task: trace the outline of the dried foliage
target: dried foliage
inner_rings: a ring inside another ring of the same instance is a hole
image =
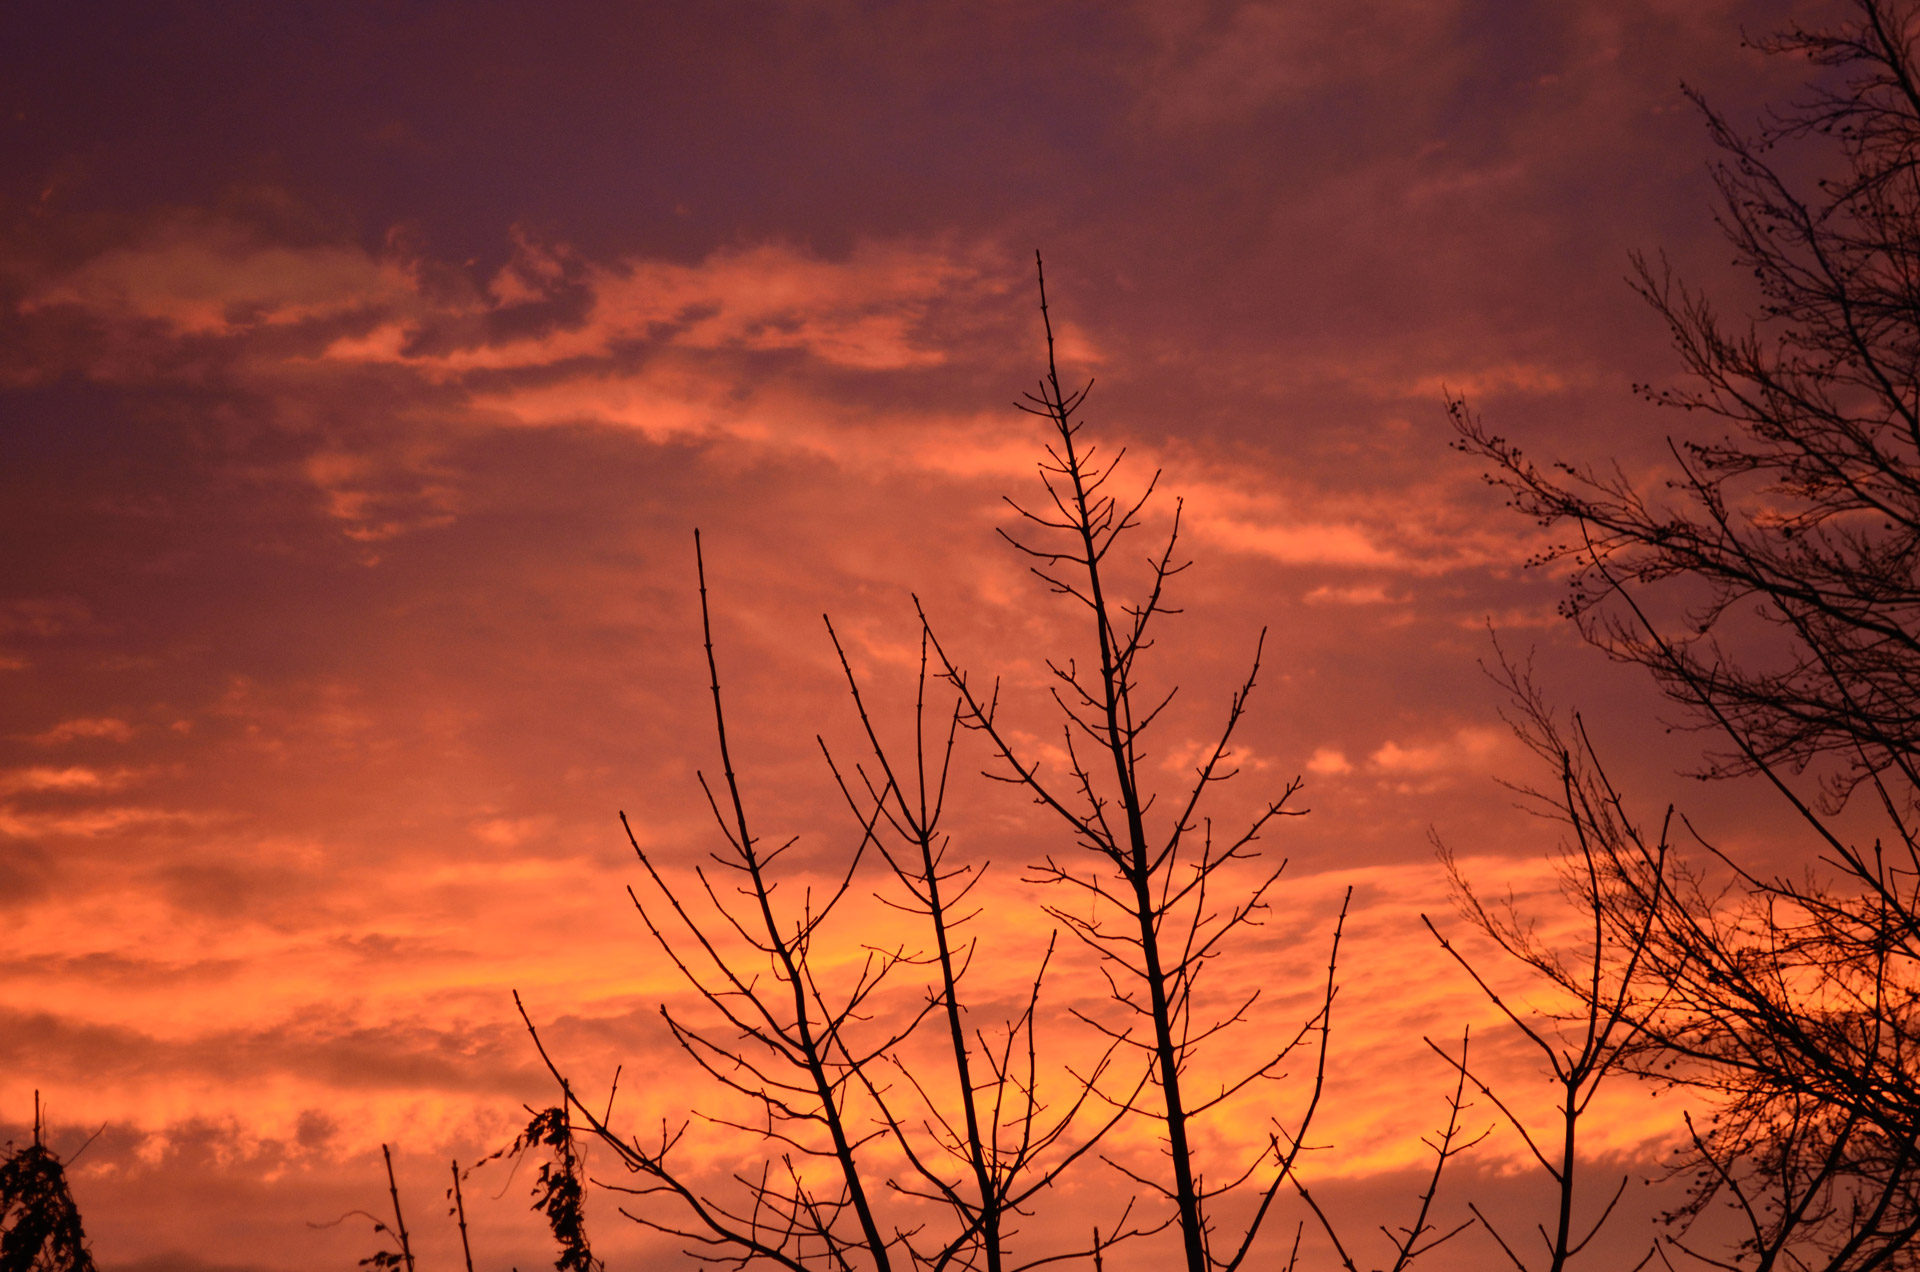
[[[33,1142],[16,1149],[8,1145],[9,1152],[0,1165],[0,1272],[93,1272],[95,1265],[61,1161],[41,1143],[37,1123]]]
[[[545,1218],[559,1250],[554,1265],[558,1272],[602,1272],[605,1263],[594,1257],[585,1229],[586,1179],[568,1108],[562,1104],[532,1112],[532,1118],[511,1143],[478,1161],[464,1173],[455,1168],[455,1183],[447,1195],[457,1203],[449,1213],[459,1217],[464,1252],[466,1245],[464,1206],[458,1187],[464,1175],[481,1166],[504,1157],[518,1161],[527,1152],[545,1149],[550,1160],[541,1161],[532,1187],[533,1209]]]
[[[383,1218],[365,1210],[353,1209],[326,1223],[309,1223],[309,1227],[316,1229],[335,1227],[351,1219],[364,1219],[370,1223],[374,1234],[387,1236],[395,1243],[394,1248],[382,1248],[359,1260],[357,1266],[379,1272],[396,1272],[403,1268],[408,1272],[414,1272],[415,1265],[410,1236],[401,1211],[400,1197],[394,1173],[390,1146],[381,1144],[392,1210],[390,1218]]]

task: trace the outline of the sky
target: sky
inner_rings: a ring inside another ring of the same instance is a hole
[[[955,662],[1000,686],[1019,737],[1057,760],[1045,660],[1085,654],[1083,628],[997,535],[1039,491],[1040,425],[1012,405],[1046,367],[1033,258],[1043,252],[1063,378],[1094,381],[1085,434],[1155,499],[1116,567],[1134,579],[1181,507],[1182,576],[1147,680],[1181,689],[1148,762],[1173,790],[1220,719],[1264,629],[1264,660],[1219,816],[1231,822],[1299,776],[1303,788],[1260,846],[1286,868],[1265,925],[1221,961],[1218,991],[1270,990],[1220,1065],[1295,1027],[1324,968],[1338,898],[1355,889],[1311,1177],[1355,1233],[1400,1221],[1450,1083],[1422,1038],[1474,1044],[1523,1104],[1541,1089],[1523,1054],[1418,920],[1461,931],[1431,839],[1557,927],[1552,832],[1498,783],[1540,779],[1483,671],[1493,627],[1565,710],[1579,709],[1619,780],[1651,814],[1678,798],[1729,844],[1778,849],[1777,808],[1683,776],[1700,752],[1636,670],[1609,665],[1556,615],[1561,581],[1524,563],[1543,541],[1450,445],[1449,391],[1535,455],[1610,462],[1653,484],[1677,420],[1634,394],[1678,374],[1661,322],[1624,282],[1634,251],[1666,259],[1736,313],[1748,302],[1713,226],[1709,142],[1683,80],[1738,122],[1787,97],[1806,72],[1741,42],[1823,6],[1730,1],[1166,0],[899,5],[742,0],[726,4],[16,4],[0,18],[0,1137],[22,1140],[39,1090],[103,1269],[154,1272],[348,1267],[379,1244],[361,1211],[386,1204],[379,1146],[392,1144],[410,1225],[432,1266],[453,1267],[446,1170],[499,1147],[556,1089],[513,1006],[514,991],[582,1089],[619,1088],[636,1127],[719,1107],[672,1048],[657,1009],[698,1011],[627,898],[648,885],[618,819],[681,885],[718,842],[695,773],[717,768],[693,551],[699,529],[735,764],[766,836],[795,836],[793,889],[831,876],[859,837],[820,751],[855,757],[862,739],[821,614],[829,614],[889,739],[909,738],[921,605]],[[1019,998],[1059,899],[1023,877],[1061,838],[962,738],[949,814],[956,857],[981,868],[981,1019]],[[519,1174],[496,1162],[467,1184],[476,1251],[487,1266],[550,1260]],[[1602,1170],[1645,1170],[1672,1140],[1672,1105],[1623,1090],[1592,1143]],[[1533,1191],[1513,1135],[1497,1129],[1445,1195],[1526,1224]],[[1034,1224],[1034,1249],[1113,1210],[1125,1180],[1089,1163]],[[830,960],[841,972],[888,922],[883,879],[862,873]],[[617,1267],[658,1249],[596,1194],[589,1229]],[[758,1147],[696,1132],[689,1151],[712,1172],[758,1160]],[[1047,982],[1071,1006],[1098,974],[1075,952]],[[1223,1162],[1270,1110],[1264,1105],[1205,1142]],[[1064,1010],[1047,1012],[1051,1055],[1086,1053]],[[1475,1232],[1449,1250],[1464,1268],[1498,1254]]]

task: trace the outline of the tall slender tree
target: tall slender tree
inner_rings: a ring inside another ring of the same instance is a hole
[[[1246,1259],[1277,1195],[1288,1185],[1323,1091],[1345,906],[1334,926],[1323,998],[1317,1011],[1247,1068],[1202,1093],[1190,1069],[1207,1041],[1247,1019],[1260,994],[1214,1003],[1195,992],[1202,973],[1248,928],[1259,924],[1285,863],[1263,861],[1256,845],[1275,820],[1299,813],[1290,807],[1301,786],[1295,778],[1240,829],[1219,836],[1202,803],[1215,787],[1236,775],[1232,745],[1258,679],[1266,632],[1256,641],[1251,665],[1190,782],[1170,803],[1171,814],[1156,828],[1144,741],[1175,692],[1143,689],[1143,658],[1152,647],[1156,619],[1168,612],[1168,584],[1189,564],[1178,559],[1180,504],[1164,544],[1147,558],[1142,599],[1130,605],[1116,598],[1114,549],[1138,526],[1159,474],[1124,499],[1112,484],[1121,453],[1103,463],[1085,435],[1079,413],[1092,385],[1069,391],[1061,382],[1042,273],[1039,281],[1048,352],[1047,373],[1020,408],[1046,421],[1050,435],[1041,472],[1046,501],[1032,509],[1010,500],[1030,535],[1001,532],[1048,590],[1083,609],[1095,657],[1087,664],[1066,657],[1048,660],[1067,762],[1064,774],[1046,774],[998,718],[998,684],[983,688],[934,637],[940,667],[961,697],[964,722],[987,738],[1002,763],[996,776],[1023,789],[1071,833],[1076,851],[1050,853],[1030,871],[1036,880],[1066,891],[1074,904],[1051,903],[1046,911],[1102,963],[1116,1003],[1139,1020],[1146,1036],[1087,1019],[1147,1061],[1151,1095],[1126,1107],[1155,1123],[1165,1140],[1165,1173],[1152,1175],[1122,1167],[1136,1185],[1170,1202],[1188,1272],[1238,1268]],[[1304,1047],[1313,1064],[1309,1090],[1293,1123],[1274,1123],[1267,1153],[1229,1165],[1208,1184],[1194,1137],[1195,1123],[1256,1084],[1273,1081]],[[1252,1217],[1223,1240],[1210,1215],[1209,1204],[1250,1184],[1258,1194]]]

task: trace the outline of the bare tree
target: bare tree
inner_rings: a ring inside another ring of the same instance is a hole
[[[939,974],[927,1001],[944,1017],[954,1088],[948,1101],[929,1091],[895,1055],[886,1057],[917,1098],[918,1112],[939,1154],[968,1177],[963,1182],[917,1150],[908,1117],[867,1068],[857,1074],[892,1138],[907,1154],[914,1177],[889,1183],[902,1192],[951,1207],[963,1223],[942,1245],[922,1247],[907,1233],[902,1239],[917,1263],[932,1267],[981,1263],[991,1272],[1003,1269],[1013,1222],[1027,1202],[1097,1143],[1121,1116],[1114,1110],[1093,1131],[1068,1144],[1067,1136],[1105,1077],[1116,1044],[1109,1044],[1086,1072],[1073,1078],[1073,1096],[1062,1115],[1043,1120],[1035,1023],[1041,988],[1056,945],[1051,937],[1024,1009],[994,1042],[965,1024],[960,980],[978,948],[971,939],[959,945],[969,914],[962,909],[981,876],[968,864],[947,864],[948,841],[939,828],[962,710],[958,702],[948,711],[935,774],[931,774],[925,728],[930,636],[923,628],[915,707],[912,785],[904,784],[875,728],[854,670],[829,621],[829,630],[868,742],[871,766],[855,766],[859,793],[829,753],[828,761],[840,790],[857,817],[867,801],[903,852],[889,849],[886,835],[874,839],[906,897],[901,907],[924,918],[935,943],[930,959]],[[1122,1209],[1104,1244],[1126,1239],[1129,1210]]]
[[[1651,495],[1617,471],[1562,463],[1541,470],[1456,401],[1451,406],[1464,449],[1485,459],[1520,511],[1573,532],[1544,556],[1572,570],[1565,610],[1612,657],[1640,665],[1718,741],[1705,773],[1756,776],[1776,791],[1811,837],[1810,864],[1791,874],[1743,863],[1693,831],[1701,865],[1656,867],[1644,844],[1613,844],[1602,861],[1617,887],[1601,911],[1621,939],[1647,931],[1643,973],[1664,986],[1657,1005],[1637,1014],[1643,1070],[1691,1086],[1716,1107],[1713,1120],[1689,1128],[1697,1187],[1681,1221],[1729,1207],[1744,1235],[1723,1252],[1682,1234],[1677,1247],[1714,1266],[1843,1270],[1911,1266],[1920,1217],[1920,846],[1916,844],[1920,729],[1920,204],[1920,92],[1911,4],[1854,0],[1851,19],[1827,29],[1793,28],[1758,47],[1810,59],[1820,74],[1801,100],[1745,135],[1695,96],[1719,150],[1720,225],[1763,297],[1752,321],[1732,326],[1664,266],[1636,260],[1637,288],[1667,323],[1692,385],[1647,396],[1720,425],[1721,432],[1672,444],[1673,480]],[[1832,157],[1825,180],[1797,186],[1780,154]],[[1731,891],[1706,883],[1700,871],[1718,871]]]
[[[1040,540],[1011,539],[1051,591],[1084,608],[1098,657],[1085,671],[1069,656],[1050,661],[1069,756],[1065,774],[1047,774],[1021,754],[998,712],[998,686],[982,691],[941,642],[918,597],[922,645],[908,748],[889,748],[853,661],[827,621],[865,747],[852,763],[819,745],[854,826],[825,886],[812,891],[787,859],[794,843],[762,841],[732,758],[698,536],[701,613],[722,778],[701,781],[722,842],[690,880],[671,872],[627,829],[648,886],[629,893],[658,950],[682,975],[700,1014],[661,1009],[674,1042],[740,1112],[703,1111],[708,1125],[764,1138],[769,1150],[759,1170],[716,1180],[687,1158],[688,1121],[639,1136],[615,1119],[613,1095],[590,1105],[521,1006],[536,1047],[561,1085],[567,1123],[610,1151],[629,1178],[596,1181],[627,1198],[622,1211],[708,1262],[806,1269],[1025,1269],[1065,1259],[1103,1263],[1115,1246],[1170,1229],[1191,1272],[1230,1272],[1247,1264],[1278,1196],[1296,1193],[1342,1243],[1297,1170],[1324,1090],[1347,895],[1335,919],[1313,1009],[1265,1044],[1259,1061],[1203,1084],[1196,1067],[1213,1038],[1255,1020],[1259,990],[1210,997],[1202,977],[1263,919],[1282,866],[1261,860],[1256,844],[1299,791],[1297,779],[1232,834],[1217,834],[1204,801],[1235,772],[1232,743],[1258,677],[1262,639],[1213,741],[1163,818],[1150,788],[1144,738],[1173,695],[1143,696],[1139,668],[1174,575],[1179,521],[1147,566],[1143,601],[1118,601],[1109,553],[1137,525],[1155,482],[1124,504],[1108,491],[1114,464],[1097,462],[1076,413],[1087,393],[1062,391],[1041,279],[1049,370],[1027,406],[1053,433],[1040,469],[1052,511],[1026,515]],[[994,1030],[974,1024],[964,981],[979,949],[969,931],[981,866],[954,855],[943,822],[958,743],[972,733],[995,753],[993,776],[1023,791],[1069,830],[1073,846],[1046,853],[1025,879],[1056,899],[1040,907],[1057,924],[1020,1007]],[[1020,1227],[1066,1171],[1097,1154],[1127,1180],[1082,1247],[1033,1249]],[[1040,1003],[1062,932],[1105,981],[1113,1010],[1072,1010],[1095,1045],[1050,1052],[1039,1036]],[[1432,1220],[1441,1171],[1476,1139],[1462,1131],[1464,1068],[1412,1224],[1386,1231],[1398,1272],[1459,1230],[1441,1231]],[[1291,1060],[1305,1068],[1286,1117],[1273,1117],[1262,1150],[1216,1162],[1195,1127],[1230,1108],[1263,1110]],[[874,887],[881,902],[914,916],[923,944],[875,946],[846,931],[846,911]],[[1162,1137],[1161,1168],[1103,1148],[1116,1125],[1142,1119]],[[1235,1193],[1246,1203],[1229,1230],[1216,1227],[1217,1203]],[[848,949],[865,950],[851,972],[828,972]],[[1285,1266],[1297,1264],[1303,1220]]]
[[[1435,1157],[1424,1188],[1418,1196],[1413,1221],[1397,1229],[1382,1224],[1377,1227],[1390,1245],[1392,1260],[1385,1272],[1406,1272],[1419,1258],[1485,1219],[1476,1212],[1474,1217],[1444,1231],[1432,1220],[1444,1170],[1453,1160],[1481,1142],[1490,1131],[1468,1132],[1460,1121],[1470,1106],[1465,1091],[1472,1078],[1467,1062],[1470,1031],[1462,1035],[1459,1056],[1454,1056],[1427,1042],[1457,1071],[1454,1088],[1448,1099],[1448,1119],[1436,1137],[1422,1140]],[[1332,1244],[1334,1254],[1346,1272],[1361,1272],[1347,1241],[1341,1238],[1340,1228],[1296,1171],[1287,1178]],[[1287,1266],[1290,1271],[1297,1261],[1298,1235]]]
[[[826,760],[856,820],[857,836],[824,898],[804,893],[790,909],[778,898],[789,841],[768,850],[754,832],[728,746],[702,559],[699,590],[723,779],[717,788],[700,778],[725,842],[690,894],[627,832],[651,887],[649,902],[630,895],[660,950],[709,1009],[710,1024],[661,1011],[677,1044],[716,1085],[758,1111],[756,1122],[713,1113],[711,1124],[763,1136],[776,1151],[757,1176],[730,1179],[734,1196],[719,1195],[673,1155],[689,1126],[665,1127],[649,1141],[615,1128],[612,1097],[600,1111],[585,1105],[528,1020],[535,1042],[566,1093],[569,1114],[640,1182],[606,1185],[644,1202],[629,1217],[685,1241],[700,1258],[743,1266],[757,1260],[795,1269],[911,1266],[1008,1270],[1062,1257],[1061,1251],[1012,1259],[1016,1218],[1119,1119],[1118,1111],[1085,1118],[1112,1049],[1079,1076],[1045,1071],[1036,1040],[1036,1012],[1047,968],[1042,959],[1023,1010],[996,1033],[968,1026],[961,985],[972,953],[961,907],[978,876],[971,864],[949,864],[941,822],[959,716],[949,709],[944,734],[928,749],[925,660],[914,711],[914,759],[903,769],[882,745],[851,663],[828,625],[869,745],[869,759],[851,768]],[[828,928],[857,885],[871,850],[878,850],[901,892],[892,903],[924,918],[932,952],[870,948],[848,984],[826,982],[816,950],[835,940],[858,946],[859,937]],[[901,1062],[901,1049],[922,1025],[937,1016],[946,1027],[953,1086],[938,1091]],[[910,1166],[905,1178],[875,1171],[867,1150],[879,1140],[902,1153]],[[934,973],[907,992],[908,1007],[879,1005],[894,984],[919,969]],[[1135,1233],[1123,1204],[1099,1246]],[[1055,1109],[1042,1087],[1064,1075],[1068,1092]],[[926,1229],[928,1204],[950,1214],[945,1228]]]
[[[1578,714],[1565,727],[1534,683],[1530,668],[1510,662],[1496,640],[1497,665],[1489,672],[1510,697],[1507,720],[1517,738],[1549,766],[1554,778],[1548,787],[1513,786],[1527,810],[1565,828],[1559,848],[1562,893],[1587,922],[1586,945],[1569,951],[1541,940],[1535,915],[1521,913],[1512,897],[1489,899],[1478,890],[1437,834],[1433,839],[1462,917],[1563,1006],[1524,1006],[1498,988],[1504,977],[1476,964],[1424,914],[1421,921],[1538,1057],[1556,1091],[1557,1122],[1540,1128],[1469,1065],[1464,1047],[1457,1058],[1428,1040],[1505,1118],[1551,1186],[1555,1201],[1551,1224],[1537,1223],[1539,1265],[1523,1253],[1535,1245],[1505,1232],[1476,1203],[1469,1203],[1475,1217],[1519,1272],[1562,1272],[1600,1235],[1632,1180],[1623,1172],[1597,1210],[1584,1184],[1588,1174],[1580,1134],[1597,1095],[1612,1077],[1635,1073],[1642,1021],[1661,1010],[1667,986],[1653,970],[1650,949],[1658,908],[1640,903],[1667,881],[1674,810],[1667,808],[1655,837],[1644,833],[1596,757]],[[1652,1259],[1658,1246],[1652,1243],[1636,1269]]]
[[[1116,1045],[1141,1055],[1151,1079],[1151,1096],[1126,1100],[1126,1111],[1153,1119],[1165,1135],[1165,1174],[1146,1174],[1114,1162],[1135,1184],[1170,1203],[1188,1272],[1237,1268],[1246,1260],[1274,1199],[1291,1178],[1323,1089],[1344,906],[1335,924],[1322,1004],[1258,1064],[1200,1091],[1190,1072],[1206,1041],[1248,1018],[1260,991],[1221,1003],[1205,1002],[1196,992],[1201,977],[1237,934],[1259,923],[1284,864],[1261,864],[1255,843],[1299,791],[1297,778],[1244,827],[1219,837],[1201,802],[1215,786],[1236,774],[1231,744],[1257,681],[1264,630],[1214,741],[1159,829],[1149,830],[1155,798],[1146,775],[1144,738],[1175,692],[1143,692],[1140,673],[1157,617],[1167,613],[1167,585],[1187,564],[1177,561],[1179,504],[1165,543],[1147,560],[1142,600],[1130,605],[1116,599],[1110,552],[1139,522],[1159,474],[1125,501],[1109,488],[1121,455],[1102,463],[1085,439],[1078,414],[1092,385],[1069,392],[1061,384],[1042,277],[1041,305],[1048,341],[1048,373],[1020,407],[1048,422],[1051,434],[1041,472],[1047,500],[1039,512],[1012,502],[1034,538],[1003,533],[1049,590],[1084,609],[1096,655],[1089,666],[1067,658],[1048,660],[1068,763],[1065,774],[1046,774],[999,721],[998,683],[982,687],[934,637],[934,652],[947,679],[960,695],[964,723],[985,736],[1000,759],[999,779],[1014,784],[1065,824],[1077,852],[1050,853],[1029,872],[1033,879],[1066,891],[1073,902],[1049,904],[1046,912],[1099,960],[1115,1003],[1138,1020],[1146,1035],[1085,1016]],[[1313,1068],[1306,1097],[1291,1124],[1274,1123],[1267,1152],[1205,1178],[1194,1142],[1194,1124],[1256,1084],[1275,1081],[1302,1048]],[[1209,1215],[1210,1204],[1250,1183],[1258,1197],[1251,1220],[1221,1240]]]

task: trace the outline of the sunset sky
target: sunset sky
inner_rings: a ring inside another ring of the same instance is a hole
[[[22,1139],[42,1091],[56,1151],[79,1156],[73,1182],[103,1269],[343,1269],[378,1246],[365,1220],[309,1227],[385,1203],[379,1144],[396,1146],[409,1221],[435,1268],[456,1257],[440,1202],[448,1164],[497,1148],[554,1089],[511,1005],[516,988],[585,1088],[602,1092],[617,1062],[637,1125],[703,1106],[655,1011],[687,1000],[623,893],[642,878],[616,814],[669,866],[692,864],[716,842],[694,772],[716,768],[692,551],[700,528],[738,765],[765,835],[801,834],[797,869],[828,871],[856,838],[814,738],[851,755],[860,738],[820,616],[830,614],[893,736],[905,736],[921,603],[957,659],[1002,690],[1037,754],[1053,744],[1043,660],[1083,650],[1082,631],[994,533],[1037,488],[1040,426],[1011,405],[1045,367],[1032,255],[1043,251],[1065,377],[1094,380],[1087,435],[1126,454],[1122,485],[1164,473],[1126,570],[1137,567],[1183,498],[1184,573],[1148,681],[1183,686],[1151,762],[1177,785],[1267,628],[1266,662],[1220,817],[1233,820],[1298,774],[1302,809],[1262,841],[1289,864],[1269,925],[1222,966],[1222,984],[1273,987],[1252,1034],[1297,1026],[1344,888],[1356,887],[1330,1089],[1311,1169],[1362,1233],[1401,1214],[1448,1076],[1421,1041],[1474,1028],[1497,1072],[1524,1059],[1417,922],[1422,911],[1457,929],[1429,827],[1492,889],[1552,897],[1552,834],[1495,781],[1537,777],[1480,669],[1492,623],[1593,735],[1648,814],[1678,797],[1730,844],[1768,842],[1768,802],[1676,776],[1699,752],[1636,670],[1611,666],[1556,617],[1557,579],[1521,565],[1540,539],[1448,444],[1447,390],[1536,455],[1603,460],[1655,482],[1672,418],[1632,393],[1676,373],[1662,324],[1624,284],[1631,252],[1660,253],[1736,311],[1747,302],[1713,227],[1709,142],[1682,80],[1744,122],[1806,74],[1740,43],[1821,6],[1719,0],[1195,0],[898,4],[743,0],[721,4],[15,4],[0,27],[0,1138]],[[988,869],[980,985],[1015,992],[1047,923],[1020,868],[1061,843],[963,741],[953,851]],[[489,1268],[551,1260],[519,1176],[493,1165],[468,1187],[476,1250]],[[1495,1134],[1450,1195],[1528,1220],[1512,1137]],[[1649,1162],[1672,1130],[1669,1107],[1625,1091],[1595,1149]],[[1124,1182],[1094,1163],[1042,1222],[1081,1233]],[[598,1197],[591,1230],[616,1267],[635,1267],[641,1238]],[[1454,1266],[1498,1257],[1472,1234]]]

